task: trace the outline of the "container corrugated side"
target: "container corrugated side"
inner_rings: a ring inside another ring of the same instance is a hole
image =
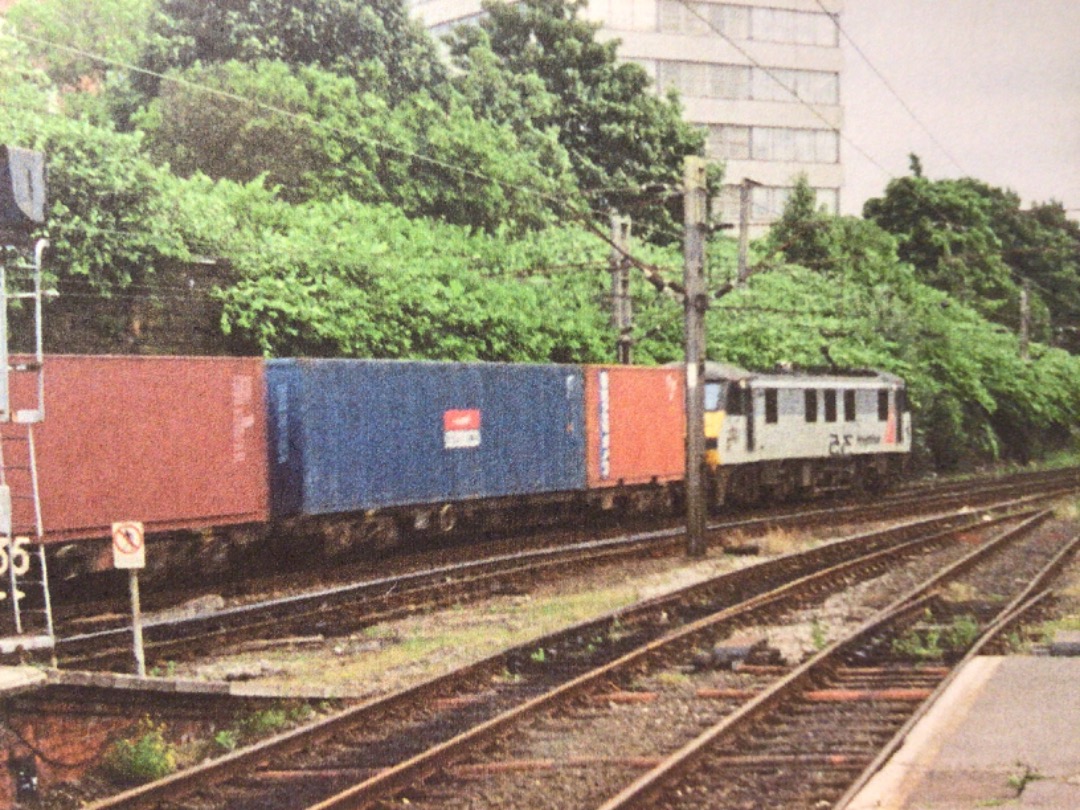
[[[587,466],[588,486],[592,488],[660,482],[681,479],[685,473],[685,380],[681,369],[650,367],[589,365],[585,367],[586,393]]]
[[[269,517],[263,363],[255,358],[48,355],[44,362],[45,420],[33,427],[46,541],[109,536],[112,521],[141,520],[149,532],[265,521]],[[13,402],[16,408],[32,407],[32,379],[21,373],[13,377]],[[27,503],[16,503],[15,523],[25,525],[32,520]],[[25,486],[13,472],[9,480],[16,495],[24,494]],[[9,437],[22,431],[18,426],[3,427]],[[17,442],[7,441],[5,451],[18,447]]]
[[[272,501],[275,514],[324,514],[396,506],[580,490],[584,488],[584,427],[582,371],[576,366],[357,360],[277,360],[268,362],[268,407],[270,418]]]

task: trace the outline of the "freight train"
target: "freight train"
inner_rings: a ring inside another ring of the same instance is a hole
[[[399,542],[402,536],[542,524],[592,514],[677,508],[685,466],[685,378],[681,368],[357,360],[79,356],[56,355],[45,357],[45,420],[33,428],[44,540],[54,578],[80,575],[111,566],[110,527],[114,521],[139,520],[147,530],[147,573],[208,572],[272,553],[285,542],[318,556]],[[834,489],[885,486],[902,474],[912,441],[903,380],[886,373],[782,371],[763,374],[711,363],[706,368],[704,425],[709,494],[713,507],[811,495]],[[15,525],[33,524],[17,478],[22,426],[3,427],[4,462],[15,502]],[[12,401],[32,395],[13,386]]]

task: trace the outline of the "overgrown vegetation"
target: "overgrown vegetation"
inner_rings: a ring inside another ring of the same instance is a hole
[[[921,623],[911,628],[892,641],[892,650],[898,656],[923,661],[940,660],[949,656],[962,654],[974,643],[981,631],[977,618],[967,614],[954,617],[951,623],[943,625],[934,622],[934,617],[928,612]]]
[[[165,739],[165,727],[145,719],[133,737],[116,740],[106,753],[103,764],[106,771],[115,781],[126,784],[140,784],[163,778],[177,769],[177,753],[175,747]]]
[[[182,767],[188,767],[206,758],[224,754],[312,720],[317,711],[309,704],[288,702],[268,707],[240,716],[227,726],[213,730],[207,739],[197,739],[178,744],[165,723],[144,718],[129,735],[116,740],[107,750],[102,761],[102,768],[109,778],[120,784],[135,785],[161,779]],[[330,711],[331,707],[327,704],[322,710]]]
[[[615,61],[615,42],[598,42],[577,1],[525,0],[510,7],[490,5],[482,25],[453,33],[445,52],[409,19],[401,0],[203,3],[190,0],[21,0],[0,29],[0,142],[43,149],[50,165],[49,264],[59,296],[48,305],[46,343],[49,351],[183,352],[544,362],[606,362],[613,359],[607,245],[599,238],[612,208],[634,216],[634,255],[656,272],[632,275],[635,362],[662,363],[681,358],[683,305],[662,281],[681,277],[677,187],[684,157],[702,150],[701,135],[681,122],[678,99],[654,95],[640,67]],[[947,471],[1001,459],[1022,464],[1050,452],[1076,459],[1080,402],[1080,228],[1055,201],[1022,209],[1016,194],[971,179],[934,181],[913,158],[911,176],[895,179],[859,218],[823,214],[805,182],[798,185],[778,225],[754,246],[750,282],[735,286],[733,240],[714,235],[707,254],[715,298],[708,318],[709,358],[757,369],[782,364],[877,367],[907,378],[914,412],[916,456],[923,466]],[[1029,345],[1020,343],[1020,296],[1026,286],[1032,314]]]

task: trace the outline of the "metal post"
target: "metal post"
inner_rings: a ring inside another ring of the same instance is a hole
[[[8,321],[7,314],[9,302],[7,287],[7,276],[5,266],[0,262],[0,421],[6,422],[10,420],[11,415],[10,404],[10,389],[8,327]]]
[[[133,639],[134,654],[136,665],[136,674],[140,677],[146,677],[145,657],[141,619],[141,613],[138,574],[138,569],[132,567],[129,571],[129,579],[131,596]]]
[[[705,556],[706,501],[705,492],[704,382],[705,358],[705,316],[708,306],[705,273],[704,248],[707,206],[706,175],[706,160],[696,157],[688,157],[684,169],[684,253],[686,396],[687,423],[686,432],[686,490],[687,554],[692,557]]]
[[[1030,283],[1026,278],[1022,284],[1020,292],[1020,333],[1019,340],[1020,344],[1019,349],[1021,359],[1029,359],[1030,347],[1030,323],[1031,319],[1030,304]]]
[[[739,283],[745,282],[749,276],[748,257],[750,216],[752,197],[752,188],[760,184],[748,178],[744,178],[740,186],[740,200],[737,277]]]
[[[629,288],[629,267],[625,256],[628,251],[631,228],[630,218],[612,214],[611,221],[611,235],[613,246],[611,254],[613,321],[617,335],[616,350],[616,363],[627,364],[631,363],[632,336],[632,305]]]

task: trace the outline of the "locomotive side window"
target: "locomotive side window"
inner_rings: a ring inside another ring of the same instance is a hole
[[[805,411],[805,418],[806,422],[811,423],[816,422],[818,414],[817,391],[813,389],[808,389],[804,391]]]
[[[887,421],[889,408],[889,398],[887,390],[878,390],[878,421]]]
[[[778,422],[778,390],[770,388],[764,390],[765,398],[765,423],[774,424]]]
[[[856,421],[856,392],[853,390],[844,390],[844,421],[849,422]]]
[[[745,406],[746,390],[730,384],[728,387],[727,394],[726,410],[729,415],[745,415],[747,411]]]
[[[826,389],[824,392],[824,417],[826,422],[832,423],[837,421],[837,391],[834,389]]]

